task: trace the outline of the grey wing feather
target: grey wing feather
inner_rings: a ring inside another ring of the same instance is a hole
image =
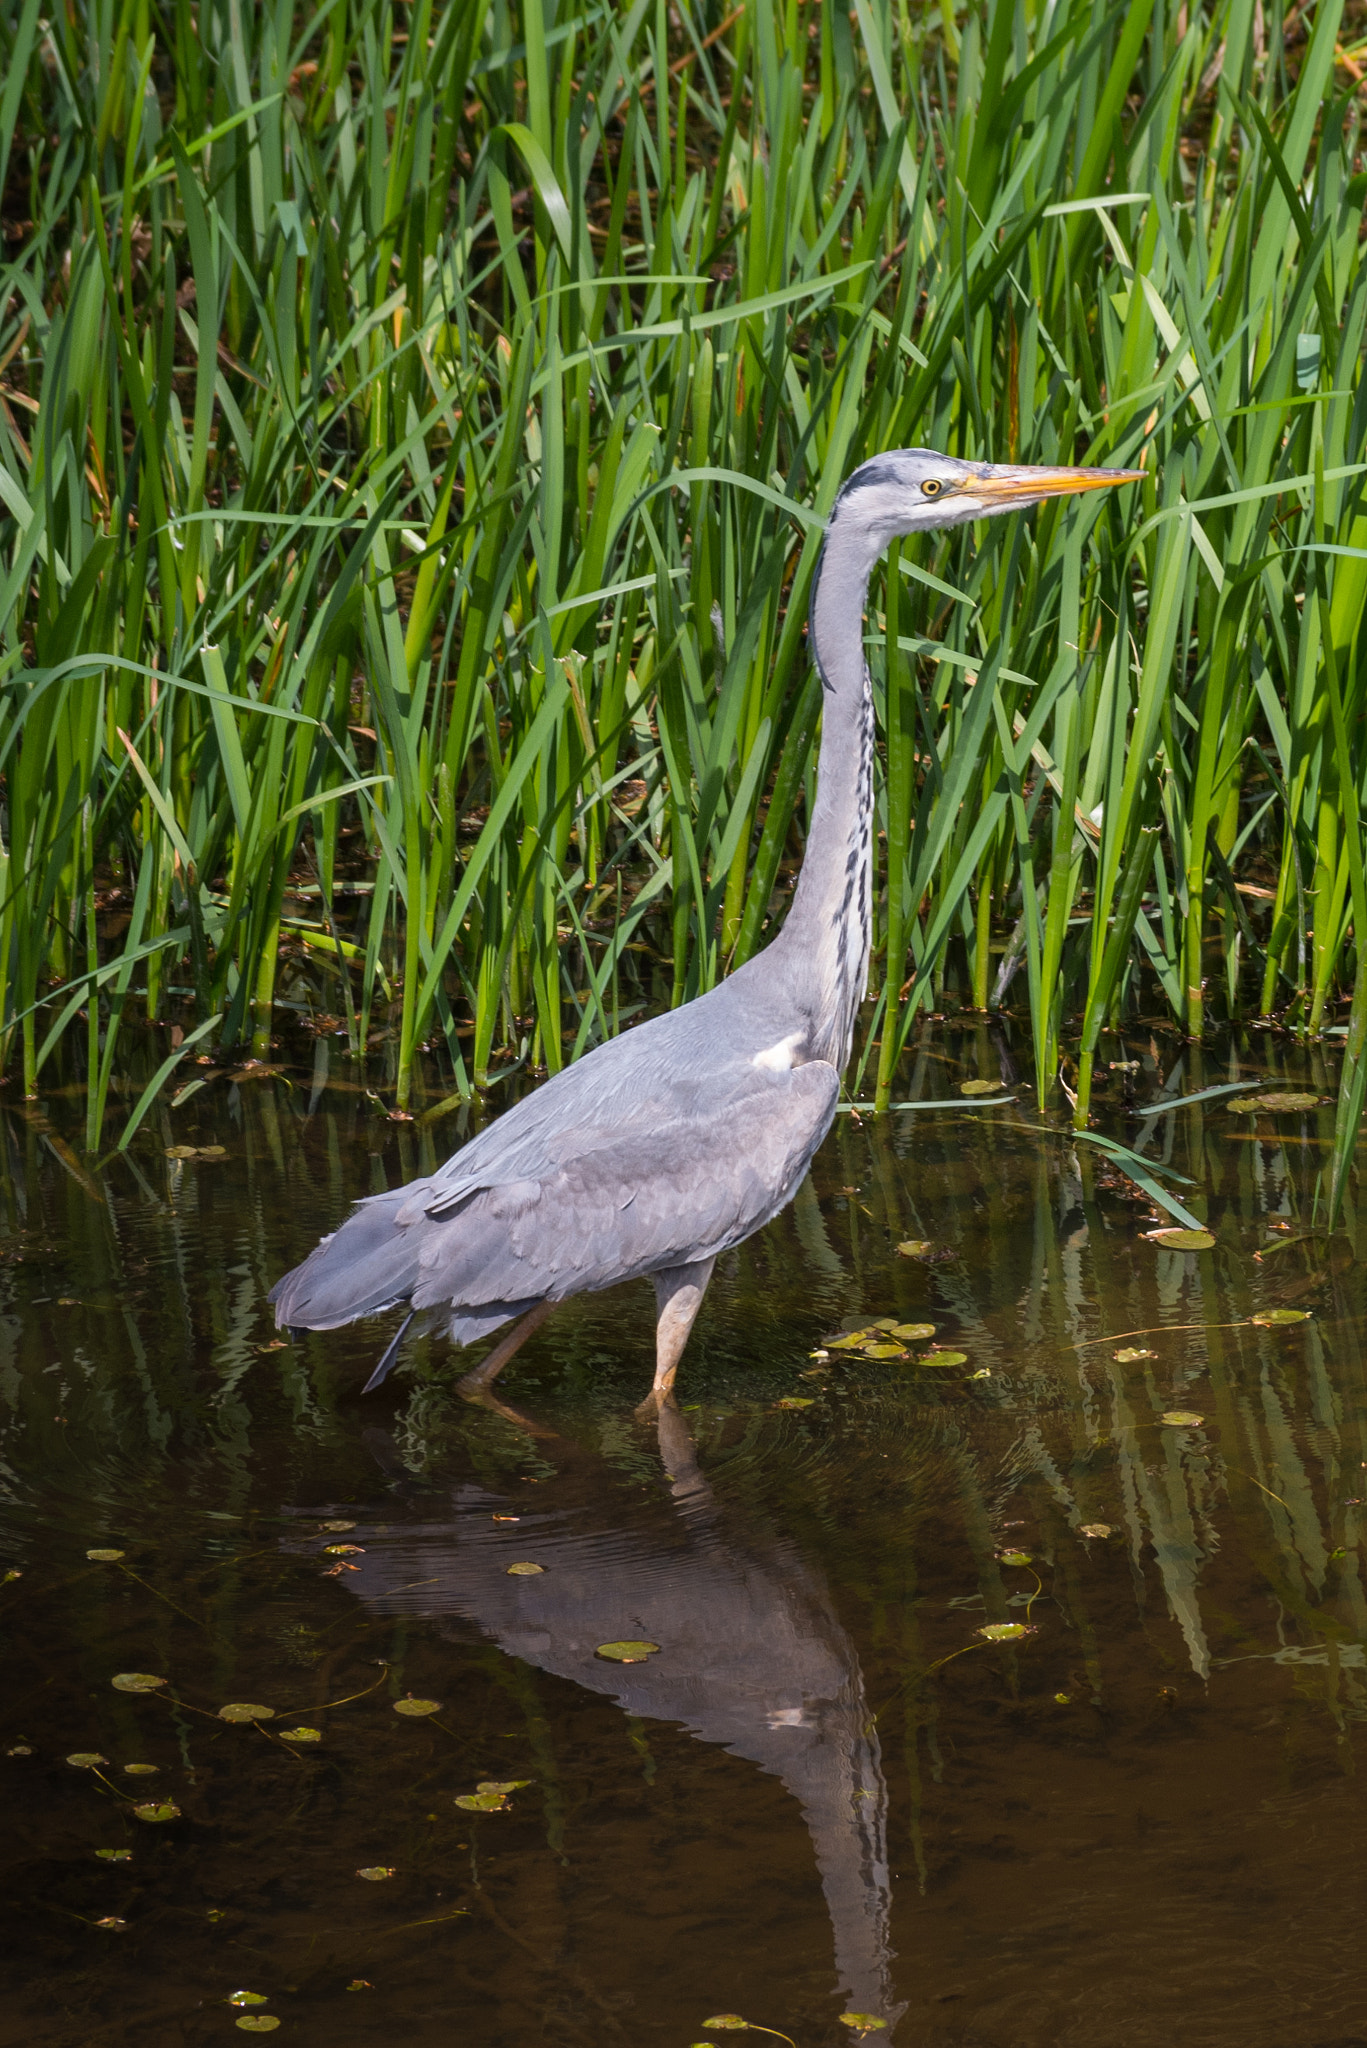
[[[834,1115],[839,1076],[822,1061],[777,1072],[734,1061],[706,1075],[681,1076],[665,1031],[653,1047],[642,1028],[632,1059],[593,1057],[517,1105],[449,1160],[436,1176],[360,1203],[338,1232],[272,1290],[279,1324],[328,1329],[403,1301],[418,1309],[450,1309],[451,1335],[470,1342],[534,1301],[558,1299],[717,1253],[759,1229],[791,1199]],[[625,1052],[630,1042],[618,1040],[602,1053]]]

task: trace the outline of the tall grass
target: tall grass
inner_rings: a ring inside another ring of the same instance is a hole
[[[340,0],[322,9],[138,0],[3,1],[0,159],[7,255],[0,292],[1,1061],[29,1093],[68,1036],[84,1049],[91,1151],[118,1094],[120,1143],[193,1047],[268,1054],[283,1011],[341,1030],[406,1112],[421,1044],[443,1046],[460,1095],[521,1058],[555,1069],[644,1008],[692,996],[757,950],[783,909],[812,783],[819,705],[803,642],[820,519],[851,466],[884,446],[923,443],[973,458],[1144,464],[1142,487],[903,547],[873,591],[869,650],[883,722],[879,920],[864,1061],[882,1101],[916,1015],[946,1001],[987,1010],[1026,989],[1041,1104],[1062,1078],[1085,1122],[1117,1028],[1158,1002],[1186,1032],[1256,1013],[1347,1042],[1331,1200],[1338,1207],[1367,1084],[1364,603],[1367,599],[1360,58],[1340,0],[1271,24],[1252,0],[1193,6],[812,4],[477,5]]]

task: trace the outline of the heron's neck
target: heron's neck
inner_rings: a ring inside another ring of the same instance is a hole
[[[842,1070],[849,1055],[855,1017],[866,987],[871,935],[871,848],[874,730],[873,703],[863,649],[863,612],[869,575],[877,556],[853,534],[842,535],[838,520],[829,532],[818,567],[810,620],[811,649],[825,690],[817,787],[798,884],[778,945],[786,958],[802,962],[804,989],[810,988],[811,1016],[806,1057],[828,1059]]]

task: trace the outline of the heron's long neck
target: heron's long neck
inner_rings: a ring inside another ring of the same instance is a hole
[[[874,555],[852,535],[842,535],[838,517],[829,531],[817,573],[810,624],[812,650],[825,691],[816,795],[797,889],[777,945],[786,961],[801,962],[805,994],[809,988],[812,1012],[806,1056],[828,1059],[842,1070],[849,1054],[855,1016],[865,991],[871,936],[871,845],[874,726],[872,698],[863,650],[863,606]]]

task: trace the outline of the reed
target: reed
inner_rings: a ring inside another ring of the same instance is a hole
[[[323,9],[138,0],[0,4],[0,164],[7,255],[0,298],[1,1063],[30,1095],[60,1045],[80,1048],[95,1152],[114,1096],[138,1116],[195,1045],[267,1056],[284,1013],[340,1030],[400,1111],[414,1108],[418,1048],[440,1048],[460,1096],[524,1060],[553,1070],[645,1008],[687,998],[754,953],[781,912],[800,847],[820,714],[802,635],[820,520],[852,465],[887,445],[930,444],[969,458],[1143,464],[1139,489],[903,548],[873,592],[868,645],[882,719],[879,922],[863,1060],[882,1103],[917,1015],[947,1002],[987,1010],[1026,995],[1041,1107],[1063,1079],[1085,1124],[1116,1032],[1159,1005],[1189,1034],[1257,1015],[1347,1042],[1330,1202],[1340,1204],[1367,1085],[1363,796],[1367,571],[1360,84],[1364,51],[1333,0],[1271,35],[1254,4],[928,8],[645,0],[558,17],[550,7],[344,0]]]

